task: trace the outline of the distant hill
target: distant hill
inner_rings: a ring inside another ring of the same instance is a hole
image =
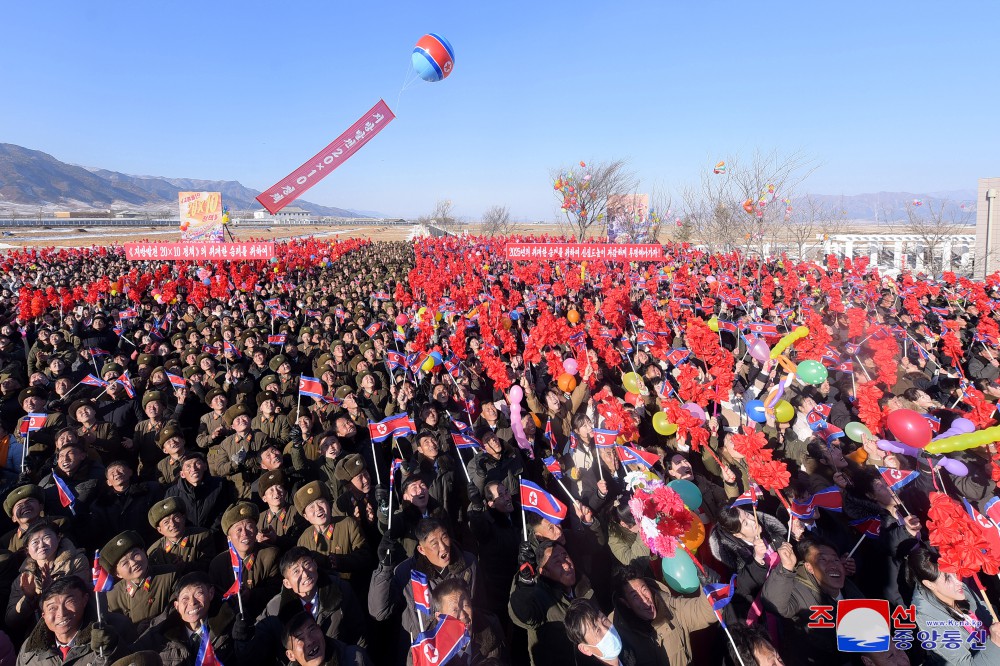
[[[831,210],[839,210],[846,220],[873,222],[888,224],[904,222],[908,219],[908,209],[921,215],[932,205],[935,210],[944,205],[944,218],[957,222],[966,221],[970,224],[975,223],[975,209],[976,191],[972,189],[922,194],[903,192],[883,192],[853,195],[832,195],[812,194],[807,196],[822,207]],[[792,202],[795,207],[802,206],[807,197],[799,197]],[[921,205],[915,205],[914,201],[920,201]]]
[[[130,175],[98,168],[81,167],[62,162],[48,154],[11,144],[0,143],[0,208],[57,210],[116,209],[138,210],[167,208],[176,212],[178,203],[177,193],[181,191],[221,191],[224,203],[234,210],[262,209],[255,197],[261,192],[246,187],[236,181],[217,181]],[[353,211],[296,200],[294,205],[321,216],[354,217],[359,215]]]

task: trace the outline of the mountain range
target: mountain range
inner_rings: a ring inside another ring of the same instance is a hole
[[[78,166],[62,162],[48,154],[12,144],[0,143],[0,216],[7,210],[14,212],[34,212],[40,208],[45,211],[66,210],[169,210],[176,214],[179,191],[220,191],[224,203],[234,210],[258,210],[263,208],[254,198],[261,192],[244,186],[236,181],[220,181],[148,176],[135,176],[103,169]],[[296,200],[294,205],[317,215],[337,217],[359,217],[354,211]]]
[[[261,192],[246,187],[237,181],[205,180],[130,175],[105,169],[70,165],[42,152],[0,142],[0,218],[10,213],[33,214],[37,211],[82,210],[177,211],[178,191],[219,191],[226,205],[235,210],[259,210],[263,207],[254,199]],[[944,207],[942,218],[951,222],[974,222],[976,189],[941,192],[916,193],[904,192],[885,192],[851,195],[808,194],[815,205],[847,221],[893,224],[906,221],[910,213],[921,216]],[[384,217],[372,211],[354,211],[296,200],[294,205],[320,216],[345,217]],[[797,209],[808,204],[807,197],[794,197],[791,204]]]

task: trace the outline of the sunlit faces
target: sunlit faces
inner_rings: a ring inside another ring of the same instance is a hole
[[[35,532],[30,535],[26,544],[26,549],[28,557],[37,563],[44,563],[51,562],[54,558],[56,554],[60,540],[58,535],[52,528],[44,528]]]
[[[542,553],[539,563],[539,570],[542,575],[566,587],[571,588],[576,584],[575,566],[562,544],[555,543],[550,546]]]
[[[317,666],[325,661],[325,645],[326,639],[322,629],[311,617],[303,626],[289,635],[286,653],[288,660],[303,666]]]
[[[172,603],[181,620],[193,629],[198,628],[203,620],[207,617],[210,605],[215,593],[214,588],[210,585],[195,583],[184,587],[178,592],[177,599]]]
[[[123,556],[116,566],[115,574],[119,578],[131,582],[135,582],[144,578],[148,569],[148,560],[146,552],[142,548],[136,547],[131,550]]]
[[[304,557],[287,567],[283,574],[282,585],[301,598],[308,598],[314,593],[319,577],[317,564],[312,557]]]
[[[87,597],[80,590],[70,589],[63,594],[54,594],[46,599],[41,606],[41,616],[46,626],[55,636],[60,643],[68,643],[76,634],[82,624],[87,603]]]
[[[252,549],[257,540],[258,528],[254,520],[249,519],[245,519],[236,522],[228,529],[227,536],[239,553],[244,556]]]
[[[320,498],[308,504],[304,510],[303,515],[311,525],[319,527],[325,525],[330,515],[330,507],[329,503],[326,499]]]
[[[417,549],[432,565],[442,570],[449,565],[451,557],[451,540],[449,535],[443,527],[439,527],[426,536],[423,540],[419,542]]]

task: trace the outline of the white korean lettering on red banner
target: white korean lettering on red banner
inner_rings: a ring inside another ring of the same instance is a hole
[[[662,244],[620,244],[598,243],[507,243],[506,248],[506,260],[533,261],[558,260],[597,260],[627,262],[638,261],[661,261],[665,260]]]
[[[377,104],[357,121],[346,131],[311,159],[280,181],[260,194],[257,199],[270,213],[274,214],[293,201],[352,156],[395,117],[382,99]]]
[[[130,242],[125,244],[126,259],[131,261],[160,260],[196,261],[201,260],[246,261],[267,261],[275,256],[274,242],[242,242],[224,243],[202,242]]]

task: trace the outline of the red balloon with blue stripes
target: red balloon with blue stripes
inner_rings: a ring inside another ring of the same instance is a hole
[[[429,33],[420,38],[415,45],[411,58],[413,66],[420,78],[429,82],[436,82],[448,77],[454,68],[454,50],[448,40],[434,33]]]

